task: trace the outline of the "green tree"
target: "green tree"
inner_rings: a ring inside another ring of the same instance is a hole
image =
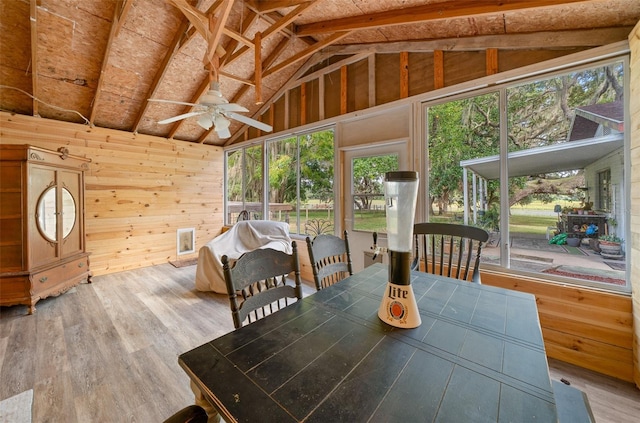
[[[357,208],[361,210],[370,210],[372,202],[375,198],[384,196],[384,176],[386,172],[395,171],[399,169],[398,159],[397,155],[384,155],[382,156],[373,156],[358,158],[353,161],[353,183],[354,201]]]
[[[318,199],[323,202],[333,202],[334,168],[334,134],[333,130],[327,130],[312,133],[300,137],[301,186],[301,192],[305,194],[301,200],[308,198]]]
[[[430,213],[434,215],[434,206],[438,207],[438,214],[444,213],[455,198],[459,198],[462,194],[462,169],[459,165],[461,160],[498,154],[499,150],[499,120],[498,97],[497,93],[490,93],[484,95],[440,104],[429,108],[428,113],[428,134],[429,144],[428,148],[429,166],[429,197]],[[497,185],[491,184],[489,192],[490,198],[496,198]]]

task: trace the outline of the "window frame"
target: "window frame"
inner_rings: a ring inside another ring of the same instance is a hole
[[[533,72],[519,77],[515,75],[504,80],[500,80],[495,84],[480,84],[477,89],[469,88],[455,92],[450,95],[443,94],[430,99],[426,98],[420,102],[418,119],[424,132],[422,139],[422,150],[426,158],[424,166],[428,166],[427,110],[432,106],[482,95],[496,91],[500,93],[500,179],[500,198],[508,198],[508,147],[507,90],[513,87],[574,72],[578,72],[604,66],[618,62],[622,62],[623,67],[624,89],[624,112],[625,122],[629,121],[630,72],[629,67],[629,51],[621,51],[603,58],[594,58],[590,60],[582,60],[577,63],[570,63],[550,69]],[[488,269],[505,273],[518,274],[555,283],[583,286],[617,292],[631,293],[630,274],[631,265],[629,261],[631,257],[629,243],[625,242],[623,246],[626,259],[625,282],[624,286],[573,278],[530,272],[520,269],[512,269],[510,265],[509,230],[509,219],[500,219],[500,265],[486,263],[482,265]],[[625,203],[630,202],[630,131],[625,129],[623,150],[625,159],[623,166]],[[625,225],[623,232],[623,239],[630,240],[630,223],[629,206],[623,209]],[[509,216],[509,202],[500,201],[500,215]],[[424,204],[422,212],[426,219],[429,219],[429,209]]]

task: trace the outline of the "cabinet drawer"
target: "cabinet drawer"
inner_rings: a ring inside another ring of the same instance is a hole
[[[57,295],[67,290],[78,283],[84,277],[89,275],[89,263],[88,256],[81,257],[36,273],[32,274],[32,296],[37,296],[41,298],[52,295]]]

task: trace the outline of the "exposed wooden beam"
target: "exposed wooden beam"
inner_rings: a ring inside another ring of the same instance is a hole
[[[340,31],[349,31],[422,22],[456,18],[473,17],[481,15],[498,14],[518,10],[554,6],[573,3],[591,1],[589,0],[514,0],[510,1],[498,0],[459,0],[455,1],[437,2],[418,6],[397,9],[374,13],[324,21],[301,25],[296,30],[296,34],[300,36],[312,35]]]
[[[320,121],[325,120],[325,78],[323,74],[322,76],[317,79],[318,83],[318,115]]]
[[[278,10],[279,9],[291,7],[302,4],[315,2],[315,0],[246,0],[247,6],[261,13],[265,13]]]
[[[434,56],[433,70],[434,78],[434,89],[444,88],[444,69],[443,50],[437,50],[433,52]]]
[[[212,60],[214,54],[218,53],[219,56],[224,56],[225,52],[220,50],[220,40],[233,4],[232,0],[219,0],[212,5],[205,14],[184,0],[167,0],[182,12],[185,17],[187,18],[194,28],[207,42],[207,50],[203,59],[203,64],[208,65]]]
[[[118,23],[116,28],[115,37],[117,37],[122,26],[125,20],[127,15],[130,10],[134,0],[124,0],[124,3],[121,5],[120,10],[117,21]]]
[[[298,83],[312,81],[310,80],[318,79],[322,76],[330,73],[341,68],[342,67],[360,61],[372,55],[366,52],[353,55],[349,57],[333,63],[314,72],[305,75],[297,80]],[[323,59],[314,57],[309,60],[313,63],[318,63]]]
[[[310,2],[301,5],[271,25],[267,30],[263,31],[262,36],[263,40],[273,35],[277,34],[294,21],[299,15],[301,13],[309,7],[313,5],[314,2]],[[249,47],[243,46],[232,54],[225,62],[225,66],[238,59],[248,52]]]
[[[348,109],[348,70],[347,66],[342,66],[340,70],[340,114],[346,114]]]
[[[223,33],[233,39],[243,44],[249,48],[252,49],[254,48],[254,42],[249,39],[245,37],[241,34],[226,27],[222,29]]]
[[[409,95],[409,53],[405,51],[400,53],[400,98],[407,98]]]
[[[237,50],[240,43],[239,40],[231,39],[227,46],[228,53],[222,58],[221,63],[222,68],[232,60],[230,59],[236,55],[232,54]],[[240,31],[243,35],[257,20],[259,16],[255,11],[249,10],[248,14],[242,21]],[[242,45],[241,49],[244,49],[244,51],[249,51],[248,47]]]
[[[374,107],[376,104],[376,55],[371,53],[368,57],[368,103],[369,107]]]
[[[269,124],[273,127],[275,123],[275,104],[272,103],[269,108],[269,119],[270,123]]]
[[[261,32],[257,31],[254,37],[255,48],[254,63],[254,69],[255,91],[255,104],[262,104],[262,62],[261,58],[262,50],[261,48],[262,40]]]
[[[268,66],[276,60],[287,46],[289,44],[289,40],[285,38],[277,45],[269,55],[269,56],[262,60],[263,67]],[[250,85],[244,84],[235,94],[231,101],[233,103],[238,102],[246,93],[250,89]],[[211,128],[203,133],[201,137],[197,140],[201,143],[205,143],[204,142],[214,128]],[[227,141],[224,145],[228,145],[235,139],[235,135],[230,138]],[[241,129],[239,132],[243,131]]]
[[[243,84],[246,85],[250,86],[254,86],[256,85],[254,81],[249,79],[239,77],[239,76],[228,73],[223,71],[219,71],[219,75]]]
[[[266,77],[274,73],[310,56],[319,50],[343,38],[349,34],[348,32],[338,32],[340,33],[333,34],[327,38],[313,45],[302,51],[301,51],[287,59],[268,69],[263,72],[263,77]]]
[[[30,27],[31,49],[32,95],[33,95],[32,106],[32,114],[35,116],[39,116],[39,107],[37,98],[39,94],[38,85],[38,49],[37,16],[37,0],[30,0]]]
[[[307,122],[307,104],[306,87],[306,83],[302,83],[300,87],[300,125],[305,125]]]
[[[270,26],[264,33],[265,38],[279,32],[294,21],[301,14],[308,8],[313,6],[316,2],[315,0],[313,1],[304,2]]]
[[[489,48],[496,48],[502,50],[540,49],[559,48],[594,47],[610,44],[627,39],[628,35],[633,28],[629,26],[619,27],[577,30],[555,31],[546,31],[533,33],[492,35],[450,38],[434,40],[422,40],[385,43],[357,44],[328,46],[322,51],[328,55],[341,54],[351,54],[364,52],[377,53],[397,53],[401,51],[418,52],[431,52],[435,50],[452,51],[483,51]]]
[[[89,120],[90,124],[93,125],[96,115],[102,91],[102,87],[104,84],[104,79],[112,46],[119,26],[119,18],[122,7],[122,1],[119,0],[114,9],[113,22],[112,22],[110,31],[103,57],[100,74],[94,97],[91,106],[91,110]]]
[[[486,49],[486,75],[492,75],[498,73],[499,69],[498,56],[498,50],[494,48]]]
[[[215,20],[210,19],[209,38],[207,38],[207,45],[208,43],[207,53],[202,61],[206,64],[211,63],[217,47],[220,42],[225,26],[233,5],[233,1],[229,0],[224,0],[217,16],[216,14]],[[210,26],[213,22],[213,27]]]

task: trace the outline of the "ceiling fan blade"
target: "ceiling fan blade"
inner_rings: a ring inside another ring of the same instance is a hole
[[[158,124],[166,124],[174,122],[191,117],[200,115],[204,113],[206,113],[206,111],[200,111],[196,112],[191,112],[183,114],[169,118],[159,121],[158,120]]]
[[[223,139],[230,138],[231,136],[231,134],[228,128],[223,128],[225,129],[217,130],[216,131],[216,132],[219,138]]]
[[[167,103],[172,104],[176,104],[190,106],[200,106],[197,104],[186,102],[177,101],[160,99],[148,99],[148,101],[152,102]]]
[[[238,121],[254,127],[267,132],[271,132],[273,130],[272,126],[266,124],[248,117],[233,112],[229,112],[224,114],[229,117]]]
[[[216,106],[217,107],[223,112],[248,112],[249,110],[242,106],[238,104],[234,103],[229,103],[225,104],[221,104]]]

